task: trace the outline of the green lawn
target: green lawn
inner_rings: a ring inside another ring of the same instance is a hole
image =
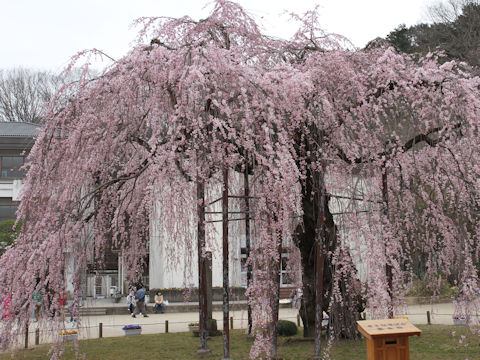
[[[196,352],[198,344],[198,338],[194,338],[190,333],[170,333],[166,334],[147,335],[89,340],[79,342],[80,353],[85,355],[87,360],[121,360],[184,359],[198,359]],[[412,337],[410,343],[412,360],[474,360],[480,358],[480,337],[471,334],[467,327],[434,325],[430,326],[418,326],[422,331],[422,337]],[[299,335],[292,338],[279,338],[279,356],[285,360],[290,359],[307,359],[313,350],[313,341],[305,341]],[[357,341],[340,341],[333,346],[330,359],[335,360],[343,360],[366,359],[365,339]],[[248,359],[248,354],[251,343],[246,337],[243,330],[231,330],[231,357],[236,360]],[[16,353],[15,359],[42,360],[48,359],[47,353],[50,347],[45,345]],[[209,339],[209,347],[212,351],[212,355],[203,357],[205,359],[221,359],[223,350],[222,336]],[[63,359],[75,359],[74,346],[68,343]],[[10,354],[1,354],[0,360],[12,359]],[[462,335],[467,336],[463,343],[458,343]],[[451,331],[455,331],[454,337]]]

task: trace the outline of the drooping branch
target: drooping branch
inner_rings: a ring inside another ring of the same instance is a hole
[[[430,146],[434,147],[443,141],[447,140],[449,138],[450,134],[447,133],[435,139],[430,136],[449,129],[454,130],[461,128],[461,123],[457,123],[452,126],[438,127],[434,128],[429,131],[425,133],[419,134],[415,136],[404,143],[400,148],[402,152],[406,152],[411,149],[416,145],[423,143],[425,143]],[[391,147],[386,151],[381,152],[376,155],[372,157],[366,158],[358,158],[350,159],[343,150],[343,149],[337,146],[337,156],[344,161],[349,164],[358,164],[371,163],[376,161],[381,158],[390,159],[395,152],[396,147]]]
[[[400,84],[396,81],[390,80],[386,86],[381,86],[377,88],[369,95],[363,100],[356,103],[347,109],[348,112],[351,113],[357,108],[359,108],[367,104],[369,104],[373,101],[378,99],[387,93],[400,88],[404,88],[405,86]],[[434,91],[439,89],[443,94],[443,83],[447,80],[440,81],[436,81],[430,82],[424,79],[411,84],[411,87],[419,89],[420,88],[428,88]]]

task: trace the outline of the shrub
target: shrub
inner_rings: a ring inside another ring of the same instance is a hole
[[[18,237],[21,227],[21,222],[18,223],[14,230],[13,227],[15,223],[15,219],[12,220],[6,220],[0,222],[0,256],[5,251],[8,246],[14,245],[17,237]]]
[[[430,297],[435,296],[433,295],[448,297],[456,294],[455,289],[453,290],[446,279],[441,279],[440,284],[429,281],[422,280],[416,279],[409,285],[405,293],[405,296]]]
[[[283,336],[292,336],[297,334],[298,330],[296,324],[293,322],[285,320],[279,320],[278,323],[278,335]]]

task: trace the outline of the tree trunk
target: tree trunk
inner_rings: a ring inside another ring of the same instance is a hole
[[[307,171],[307,175],[306,179],[302,185],[302,192],[303,198],[302,202],[304,214],[303,217],[303,223],[297,227],[295,235],[298,246],[300,250],[303,270],[303,297],[300,310],[300,315],[302,319],[304,327],[304,337],[313,337],[315,334],[315,316],[316,312],[315,305],[315,245],[317,224],[318,206],[319,202],[317,197],[319,196],[317,189],[314,189],[314,184],[319,182],[313,177],[318,176]],[[325,239],[324,248],[325,254],[334,254],[337,247],[337,233],[335,224],[331,213],[328,206],[330,198],[326,196],[324,212],[325,220]],[[323,285],[323,311],[328,312],[332,292],[333,276],[331,262],[331,255],[324,256]],[[341,317],[346,331],[342,330],[342,334],[334,334],[339,337],[352,337],[352,334],[356,334],[356,323],[350,318]],[[343,297],[349,298],[348,304],[354,301],[359,302],[357,309],[361,310],[361,303],[359,294],[346,294],[345,288],[353,288],[341,284],[339,287]],[[352,277],[347,280],[342,278],[340,282],[349,281],[359,281]],[[335,313],[344,311],[340,306],[336,306]],[[312,197],[312,190],[316,191]],[[353,318],[358,318],[358,313]],[[351,312],[350,308],[345,311]],[[333,313],[328,316],[333,317]]]
[[[230,359],[230,353],[229,316],[229,255],[228,222],[228,193],[229,189],[228,182],[228,170],[224,165],[223,174],[223,183],[222,206],[222,225],[223,255],[223,349],[224,359]]]

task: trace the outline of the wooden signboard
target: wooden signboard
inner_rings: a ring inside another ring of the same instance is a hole
[[[367,360],[410,360],[409,347],[409,336],[421,334],[421,330],[412,325],[407,319],[383,319],[381,320],[371,320],[357,321],[358,329],[360,333],[366,337],[367,341]]]

